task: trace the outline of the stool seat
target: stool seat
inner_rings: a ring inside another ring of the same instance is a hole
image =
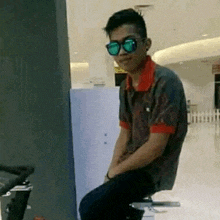
[[[145,202],[153,202],[152,197],[150,196],[147,197],[139,200],[133,201],[138,203]]]
[[[133,207],[139,209],[154,207],[179,207],[181,206],[179,202],[175,201],[176,202],[170,201],[153,201],[151,196],[134,202],[130,205]]]

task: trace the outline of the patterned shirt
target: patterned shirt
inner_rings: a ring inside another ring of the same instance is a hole
[[[150,56],[147,56],[145,64],[142,73],[139,77],[139,83],[136,91],[132,86],[132,80],[129,75],[121,84],[120,91],[120,107],[119,114],[120,124],[123,128],[130,129],[131,135],[129,142],[127,144],[127,150],[124,154],[131,154],[133,153],[146,142],[148,141],[150,133],[169,133],[170,135],[169,139],[163,154],[148,165],[143,168],[151,176],[156,188],[156,191],[172,189],[175,180],[179,158],[183,142],[187,132],[187,116],[186,101],[183,86],[178,76],[172,71],[156,64],[152,61]]]

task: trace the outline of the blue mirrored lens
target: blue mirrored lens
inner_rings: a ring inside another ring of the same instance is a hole
[[[120,47],[118,43],[116,42],[113,42],[109,43],[107,47],[110,54],[113,55],[117,55],[119,52]]]
[[[132,39],[128,39],[124,42],[123,47],[125,50],[125,51],[130,52],[132,52],[136,50],[136,44],[134,40]]]

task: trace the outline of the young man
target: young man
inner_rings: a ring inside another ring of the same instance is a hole
[[[104,184],[95,189],[86,195],[82,200],[80,206],[81,220],[123,220],[128,219],[141,220],[143,213],[128,206],[133,202],[162,190],[171,190],[174,184],[180,154],[182,145],[187,132],[187,119],[186,102],[182,83],[176,74],[170,70],[154,63],[146,53],[149,49],[151,45],[151,41],[147,36],[146,26],[143,17],[138,13],[132,9],[128,9],[117,12],[110,17],[105,30],[110,39],[110,43],[106,45],[109,54],[113,56],[118,65],[127,72],[127,76],[126,80],[122,82],[120,89],[120,108],[119,115],[121,130],[115,148],[112,160]]]

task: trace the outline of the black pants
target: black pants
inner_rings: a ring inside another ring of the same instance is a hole
[[[87,194],[81,201],[79,209],[81,220],[125,220],[128,213],[129,204],[145,197],[151,195],[155,193],[154,185],[150,177],[147,173],[140,169],[132,171],[130,171],[119,175],[107,182],[96,188]]]

